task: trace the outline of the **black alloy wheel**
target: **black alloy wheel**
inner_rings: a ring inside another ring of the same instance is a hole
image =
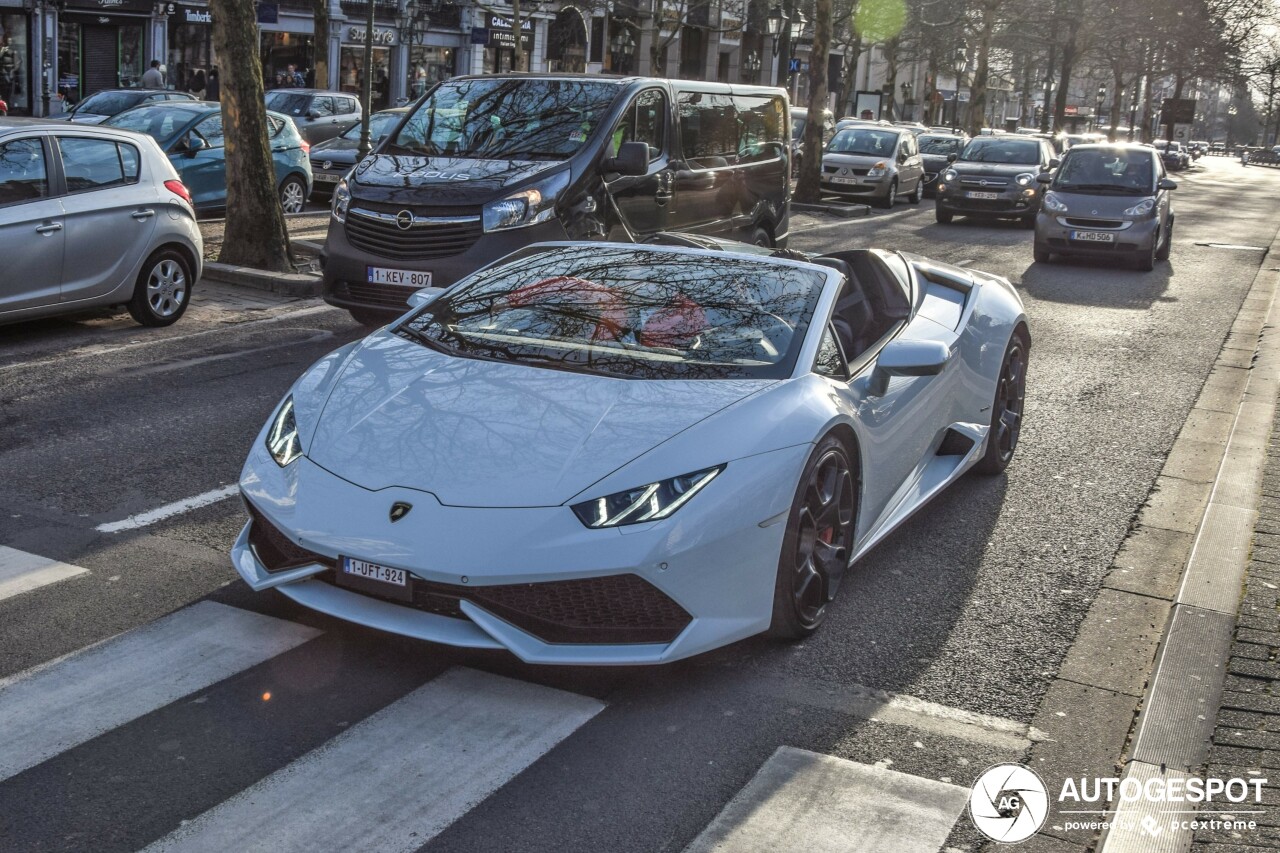
[[[1024,413],[1028,351],[1027,340],[1019,330],[1011,338],[1002,364],[992,408],[992,420],[984,456],[975,467],[980,473],[997,474],[1005,470],[1012,459],[1018,443]]]
[[[852,553],[857,501],[857,484],[844,446],[834,436],[827,436],[819,444],[805,467],[788,519],[779,561],[771,633],[781,638],[798,639],[813,633],[824,621],[826,604],[834,597]]]

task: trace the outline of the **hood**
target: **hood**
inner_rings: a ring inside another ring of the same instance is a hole
[[[359,140],[352,140],[340,136],[311,146],[310,157],[314,160],[330,160],[337,164],[343,164],[350,165],[356,162]]]
[[[483,203],[500,194],[505,188],[559,165],[558,161],[543,161],[495,160],[379,154],[365,159],[356,170],[353,192],[363,199],[396,203],[420,203],[424,196],[423,189],[430,188],[430,197],[433,203],[447,205],[471,205]]]
[[[346,480],[371,490],[399,486],[430,492],[445,505],[483,507],[555,507],[667,439],[758,390],[775,384],[775,380],[627,380],[449,356],[386,332],[373,334],[349,357],[303,450],[313,462]],[[305,433],[318,414],[299,410],[300,426]]]
[[[973,161],[957,160],[952,165],[959,175],[966,176],[997,176],[1011,178],[1019,174],[1029,173],[1035,175],[1040,171],[1038,164],[1020,164],[986,163]]]
[[[945,169],[949,165],[947,155],[929,154],[921,155],[923,167],[928,171],[933,172],[937,172]]]
[[[69,118],[73,123],[90,124],[100,124],[111,116],[100,115],[91,113],[76,113]]]
[[[866,155],[842,153],[824,153],[822,162],[827,165],[861,168],[870,168],[881,162],[891,166],[894,162],[893,154],[883,155]]]
[[[1152,196],[1144,194],[1123,195],[1115,194],[1088,194],[1056,191],[1049,188],[1056,198],[1067,205],[1067,212],[1055,215],[1090,218],[1115,219],[1129,219],[1133,217],[1124,215],[1123,211]]]

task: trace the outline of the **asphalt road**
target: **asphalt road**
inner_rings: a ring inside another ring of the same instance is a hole
[[[107,313],[0,327],[0,544],[88,570],[67,580],[0,600],[0,679],[34,668],[203,600],[318,629],[315,639],[219,671],[205,681],[43,752],[33,764],[0,744],[0,850],[130,851],[148,845],[341,735],[373,737],[369,719],[391,704],[437,690],[461,709],[476,687],[441,674],[459,666],[550,689],[512,700],[516,709],[558,709],[554,696],[594,702],[577,731],[555,735],[523,762],[502,750],[509,771],[461,797],[466,807],[399,840],[397,849],[440,851],[668,851],[687,847],[782,745],[966,788],[982,767],[1021,756],[1029,723],[1201,386],[1264,254],[1276,233],[1280,173],[1207,157],[1179,179],[1173,259],[1147,274],[1090,263],[1032,264],[1030,234],[1012,224],[935,224],[930,201],[857,220],[796,218],[793,247],[816,251],[873,244],[1008,275],[1025,298],[1033,332],[1026,421],[1017,458],[1005,477],[964,479],[863,560],[846,581],[821,634],[797,646],[755,639],[672,666],[644,669],[533,669],[504,654],[466,652],[390,637],[302,610],[275,593],[252,594],[231,570],[225,554],[244,520],[238,500],[225,499],[118,533],[95,528],[235,483],[248,444],[287,386],[313,359],[362,333],[344,314],[313,302],[245,304],[220,293],[168,330],[150,331]],[[407,779],[366,766],[333,788],[306,791],[298,800],[394,826],[424,798],[444,803],[427,765]],[[914,697],[894,713],[866,720],[870,689]],[[66,694],[37,694],[27,743],[39,740],[41,700],[52,716]],[[365,777],[385,788],[384,812],[369,813]],[[976,850],[977,838],[961,817],[949,845]],[[122,684],[160,648],[118,662]],[[323,778],[325,765],[303,764],[290,778]],[[501,740],[522,716],[485,723]],[[182,657],[160,680],[180,682],[190,661]],[[419,735],[443,725],[430,715],[410,721]],[[133,689],[98,706],[142,701]],[[100,703],[96,693],[73,702],[82,713]],[[181,629],[164,649],[183,650]]]

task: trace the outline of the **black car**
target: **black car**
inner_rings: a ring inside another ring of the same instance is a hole
[[[358,321],[378,324],[407,310],[407,298],[425,286],[446,286],[500,258],[535,242],[600,240],[633,241],[664,231],[687,231],[783,248],[788,240],[790,115],[785,90],[771,87],[636,77],[535,74],[459,76],[434,87],[333,190],[332,213],[323,255],[325,300],[350,311]]]
[[[352,168],[356,162],[362,126],[359,121],[338,136],[313,146],[310,152],[313,180],[312,198],[329,199],[334,187]],[[370,144],[375,145],[398,124],[399,120],[408,112],[408,107],[375,112],[370,118]]]
[[[196,101],[195,95],[182,92],[159,89],[130,89],[102,90],[82,100],[66,115],[66,119],[75,123],[92,124],[99,124],[111,117],[139,105],[167,101]]]
[[[967,136],[951,133],[939,133],[931,131],[920,135],[917,140],[925,172],[924,195],[931,198],[936,195],[938,177],[947,166],[951,155],[958,155],[967,141]]]
[[[1040,208],[1042,194],[1037,177],[1058,168],[1059,162],[1049,139],[1032,136],[1001,135],[975,137],[968,142],[958,156],[954,155],[937,184],[936,221],[948,225],[956,215],[998,218],[1016,218],[1028,229],[1035,227],[1035,218]]]

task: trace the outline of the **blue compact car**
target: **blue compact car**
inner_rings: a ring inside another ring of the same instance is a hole
[[[226,201],[226,174],[223,124],[219,103],[194,101],[148,104],[130,109],[105,121],[104,125],[145,133],[155,138],[189,190],[197,213],[206,214],[224,210]],[[302,139],[293,123],[284,115],[268,111],[267,119],[278,190],[285,213],[301,212],[312,188],[312,174],[309,159],[310,146]]]

